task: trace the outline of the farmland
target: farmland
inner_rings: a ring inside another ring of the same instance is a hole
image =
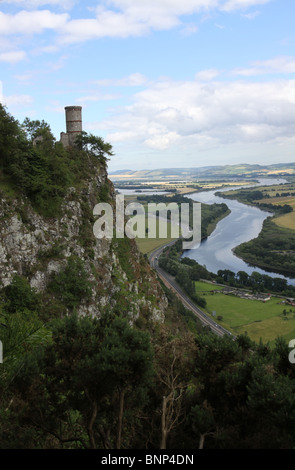
[[[268,302],[262,302],[258,300],[251,300],[245,299],[232,295],[226,295],[219,291],[223,288],[205,282],[197,281],[196,286],[197,292],[206,299],[207,304],[206,309],[211,316],[214,311],[216,315],[216,321],[236,335],[247,333],[251,339],[257,342],[262,338],[263,342],[269,342],[270,346],[277,336],[281,336],[288,340],[295,338],[295,308],[288,305],[282,304],[282,299],[278,297],[272,297]]]
[[[274,222],[277,226],[290,229],[295,230],[295,197],[293,196],[289,196],[287,197],[280,197],[272,198],[268,199],[268,198],[257,201],[259,203],[270,203],[276,206],[277,205],[284,205],[286,204],[292,207],[293,210],[294,211],[274,218]]]
[[[235,198],[246,204],[254,204],[259,206],[268,205],[273,205],[274,209],[285,206],[290,206],[294,211],[281,215],[277,213],[273,220],[276,225],[280,227],[295,230],[295,182],[282,185],[264,186],[257,188],[242,190],[227,191],[224,195],[224,197]],[[260,195],[259,199],[253,199],[251,196],[259,193]]]

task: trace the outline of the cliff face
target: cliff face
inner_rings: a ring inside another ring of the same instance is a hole
[[[133,321],[142,316],[151,321],[163,322],[167,301],[155,274],[144,257],[139,252],[134,241],[128,239],[120,240],[99,240],[94,237],[92,230],[94,220],[92,214],[93,208],[99,201],[98,195],[103,190],[108,193],[108,201],[113,204],[115,199],[114,189],[108,178],[106,169],[102,167],[80,188],[69,188],[63,202],[59,217],[47,219],[36,212],[26,198],[15,198],[2,194],[0,200],[0,267],[2,287],[9,285],[15,274],[26,277],[32,287],[41,293],[45,293],[55,275],[64,269],[69,259],[73,257],[82,261],[91,289],[91,296],[82,300],[76,308],[79,314],[86,315],[99,316],[108,309],[124,310],[125,314]],[[47,303],[51,296],[47,293]]]

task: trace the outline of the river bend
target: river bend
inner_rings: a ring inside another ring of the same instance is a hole
[[[237,201],[216,196],[217,190],[188,194],[187,197],[195,201],[207,204],[219,203],[226,203],[231,212],[228,216],[221,220],[217,225],[215,230],[207,239],[202,242],[198,248],[185,251],[182,257],[188,257],[195,260],[200,264],[206,266],[207,270],[216,274],[220,270],[228,269],[236,273],[239,271],[244,271],[250,274],[254,271],[274,277],[280,277],[286,279],[290,285],[295,285],[295,279],[290,278],[279,274],[266,271],[257,267],[251,266],[238,257],[233,253],[233,249],[242,243],[249,241],[258,236],[262,228],[264,220],[273,214],[261,210],[255,207],[246,205]],[[286,180],[273,179],[261,180],[255,186],[286,183]],[[247,186],[240,186],[233,188],[224,188],[217,192],[223,192],[232,189],[239,189]]]

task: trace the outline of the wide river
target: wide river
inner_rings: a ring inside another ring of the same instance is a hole
[[[184,251],[183,257],[188,257],[195,260],[201,265],[205,265],[208,270],[216,274],[218,270],[228,269],[236,273],[239,271],[244,271],[250,274],[254,271],[274,277],[280,277],[286,279],[290,285],[295,285],[295,278],[291,278],[263,270],[257,267],[249,265],[241,259],[234,255],[232,250],[243,242],[246,242],[258,236],[262,228],[264,220],[272,214],[251,206],[246,205],[234,200],[221,198],[215,195],[217,190],[194,193],[187,195],[190,199],[206,204],[221,203],[226,203],[231,212],[228,216],[221,220],[217,225],[215,230],[207,239],[202,242],[198,248]],[[285,183],[285,180],[275,179],[259,179],[259,185],[268,185]],[[218,191],[223,192],[232,189],[242,188],[244,186],[238,186],[234,188],[225,188]]]

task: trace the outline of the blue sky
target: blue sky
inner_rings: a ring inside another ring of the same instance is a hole
[[[65,129],[64,106],[77,104],[83,106],[83,127],[85,131],[102,137],[113,145],[115,154],[109,163],[109,170],[191,167],[241,163],[266,164],[295,161],[295,0],[21,0],[0,0],[0,99],[10,113],[21,122],[26,117],[48,121],[57,140]]]

